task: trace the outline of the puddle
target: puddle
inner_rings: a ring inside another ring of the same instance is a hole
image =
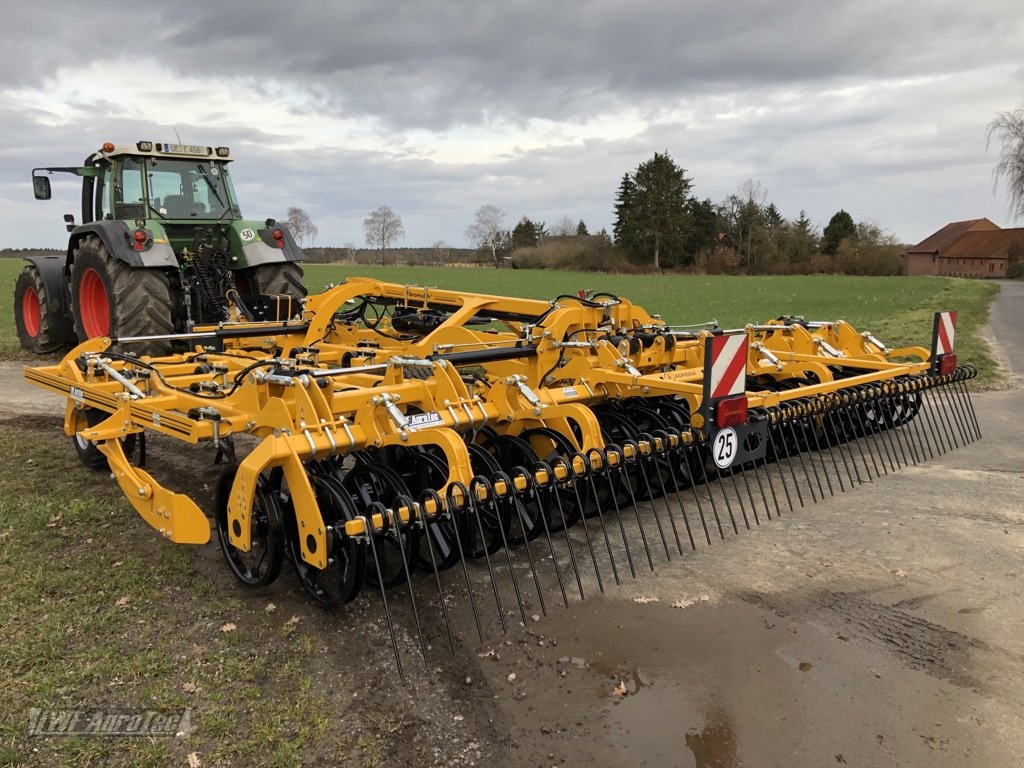
[[[684,742],[694,756],[695,768],[733,768],[738,765],[736,738],[731,721],[728,716],[721,712],[709,714],[704,729],[696,733],[686,733]]]

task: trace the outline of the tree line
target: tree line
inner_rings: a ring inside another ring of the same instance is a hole
[[[498,266],[588,269],[606,271],[654,271],[670,269],[712,272],[774,273],[841,272],[856,274],[901,274],[903,245],[873,221],[857,221],[845,210],[839,209],[820,231],[802,209],[792,220],[783,215],[760,182],[749,178],[719,203],[693,194],[694,180],[666,151],[640,163],[635,170],[624,174],[615,193],[613,233],[602,231],[592,235],[583,221],[566,216],[551,225],[524,215],[509,229],[504,211],[494,204],[481,205],[465,232],[480,260]],[[1024,108],[998,114],[988,127],[989,144],[996,138],[1002,151],[994,172],[995,184],[1004,181],[1013,217],[1024,216]],[[389,251],[406,235],[402,220],[389,206],[380,206],[363,221],[366,244],[377,254],[379,264],[387,264]],[[288,210],[287,225],[301,245],[312,245],[318,231],[304,210],[292,207]],[[463,261],[466,253],[439,241],[429,249],[419,249],[418,258],[431,254],[442,264],[457,251]],[[319,249],[355,253],[356,247],[348,243],[344,249]]]

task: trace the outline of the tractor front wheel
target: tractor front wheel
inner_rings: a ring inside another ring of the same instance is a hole
[[[41,274],[35,265],[26,265],[17,279],[14,292],[14,310],[16,327],[20,342],[23,348],[31,352],[39,354],[53,351],[61,346],[61,342],[55,339],[51,333],[55,318],[51,317],[52,309],[48,302],[47,290]]]
[[[90,235],[82,239],[76,251],[71,273],[71,290],[75,331],[80,341],[106,335],[116,338],[170,334],[174,331],[169,281],[160,270],[133,267],[112,257],[98,237]],[[170,341],[155,340],[115,346],[116,350],[127,354],[156,356],[170,353]]]

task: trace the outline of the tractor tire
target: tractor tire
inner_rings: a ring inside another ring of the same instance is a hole
[[[26,350],[34,353],[41,354],[54,351],[62,346],[61,342],[51,337],[51,328],[56,318],[51,317],[52,308],[49,303],[45,283],[37,267],[33,265],[26,265],[17,279],[14,292],[14,308],[16,328],[21,345]]]
[[[246,285],[249,293],[267,295],[287,295],[293,298],[296,306],[301,307],[301,301],[307,297],[307,290],[303,282],[303,268],[296,262],[284,262],[255,266],[242,271],[240,281]]]
[[[159,270],[133,267],[112,257],[98,237],[90,235],[83,238],[75,252],[75,257],[71,272],[71,289],[74,327],[80,341],[101,336],[124,337],[170,334],[174,332],[172,300],[168,278]],[[125,354],[160,356],[171,352],[171,341],[150,341],[114,346],[114,350]]]

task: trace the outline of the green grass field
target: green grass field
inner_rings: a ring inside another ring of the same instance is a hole
[[[929,345],[933,314],[937,310],[954,309],[958,311],[957,351],[961,360],[970,361],[980,368],[982,385],[993,386],[999,376],[980,333],[987,319],[988,306],[999,287],[982,281],[927,277],[765,276],[612,275],[556,271],[426,267],[389,267],[306,264],[306,282],[312,292],[350,276],[363,275],[383,280],[456,290],[545,299],[584,288],[617,293],[674,324],[701,323],[715,318],[724,327],[735,327],[787,314],[818,320],[846,319],[861,331],[868,330],[890,345]],[[10,286],[0,293],[0,354],[10,357],[19,353],[11,303],[14,282],[22,264],[19,260],[0,260],[0,285]]]

